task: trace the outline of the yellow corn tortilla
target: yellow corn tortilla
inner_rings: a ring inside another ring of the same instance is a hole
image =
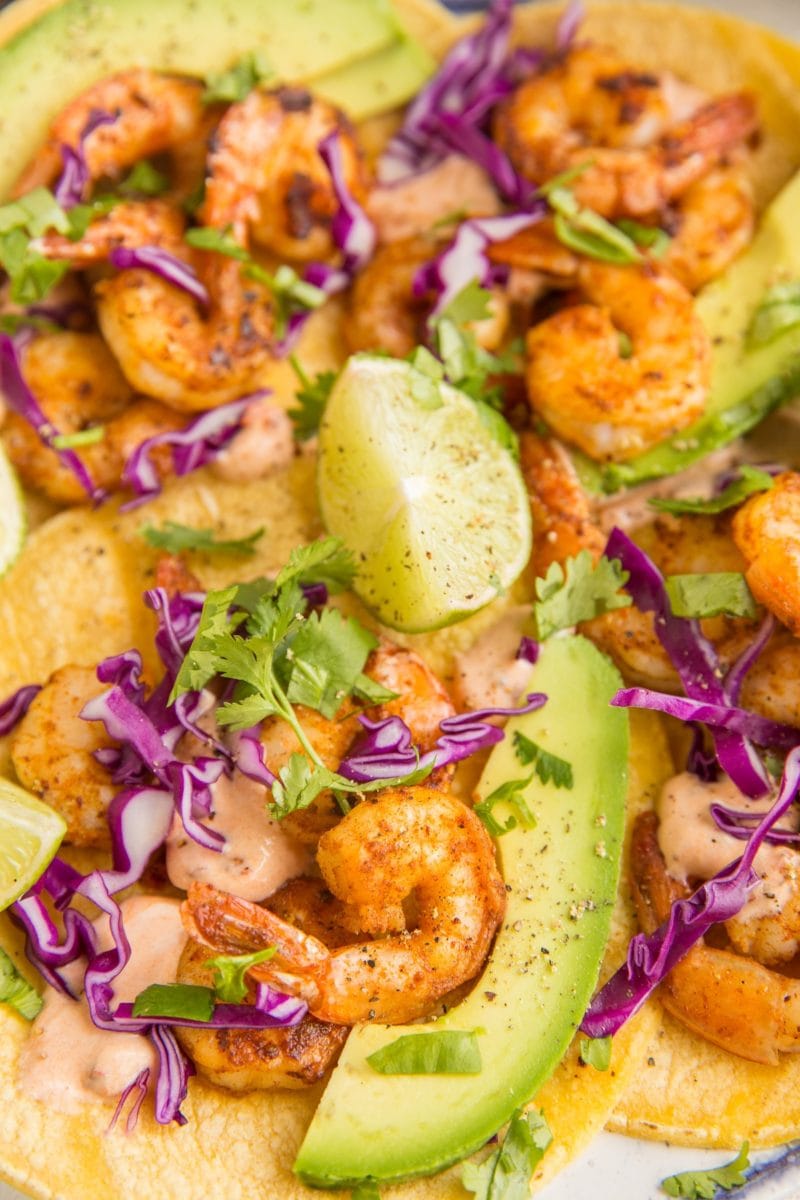
[[[151,583],[155,556],[138,535],[140,525],[170,519],[236,538],[263,524],[267,531],[246,574],[274,573],[294,545],[321,532],[313,501],[313,462],[302,457],[286,472],[248,486],[219,481],[208,469],[176,482],[145,509],[118,515],[115,506],[57,514],[35,531],[17,564],[0,585],[0,627],[5,632],[0,664],[0,696],[27,682],[40,681],[65,662],[88,663],[136,644],[152,663],[152,617],[140,604],[141,591]],[[92,1194],[108,1199],[221,1200],[259,1195],[291,1200],[320,1196],[291,1175],[291,1164],[321,1091],[233,1096],[194,1078],[185,1107],[188,1127],[163,1129],[144,1111],[135,1135],[105,1134],[111,1109],[99,1104],[73,1117],[54,1113],[22,1094],[16,1083],[16,1062],[28,1026],[0,1004],[0,1175],[34,1197],[80,1200]],[[800,164],[800,100],[785,48],[779,61],[769,38],[731,19],[665,5],[619,3],[592,8],[585,34],[610,43],[645,68],[667,67],[715,92],[748,86],[758,93],[766,135],[754,165],[754,182],[762,204]],[[650,1007],[616,1039],[613,1067],[607,1074],[580,1066],[574,1049],[536,1100],[543,1106],[555,1138],[535,1179],[544,1183],[592,1139],[631,1083],[642,1059],[659,1026],[658,1008]],[[631,809],[652,804],[657,787],[672,768],[657,718],[633,713],[635,733],[631,767]],[[447,678],[455,651],[464,648],[511,603],[527,597],[525,580],[510,597],[464,623],[437,634],[395,638],[418,649]],[[298,355],[311,373],[341,362],[340,307],[333,303],[310,320]],[[424,0],[399,0],[396,5],[411,29],[439,53],[468,26],[445,17]],[[465,1200],[458,1166],[434,1178],[385,1189],[383,1195],[411,1200]],[[539,6],[516,13],[521,40],[548,44],[559,9]],[[628,888],[624,882],[605,973],[620,961],[633,928]],[[190,564],[206,587],[220,587],[243,570],[217,559],[192,554]],[[0,18],[0,39],[11,35],[53,0],[20,0]],[[276,364],[264,380],[284,403],[290,400],[295,380],[287,364]],[[26,973],[19,936],[6,916],[0,919],[0,938]],[[393,122],[379,118],[364,131],[370,145],[378,146]],[[685,1061],[691,1061],[696,1041],[686,1034]],[[8,770],[7,750],[0,744],[0,770]],[[745,1089],[751,1064],[741,1064]]]

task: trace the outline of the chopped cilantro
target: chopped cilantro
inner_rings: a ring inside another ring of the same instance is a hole
[[[53,436],[50,440],[50,444],[55,450],[76,449],[96,444],[103,440],[105,436],[105,427],[101,425],[94,425],[82,430]]]
[[[755,311],[746,335],[747,347],[759,347],[767,344],[780,335],[800,324],[800,281],[796,280],[771,286],[765,293]]]
[[[757,606],[743,575],[737,572],[717,572],[719,573],[674,575],[665,577],[665,586],[673,614],[680,617],[699,618],[725,615],[751,618],[757,616]]]
[[[301,385],[294,396],[298,406],[289,410],[289,415],[294,425],[296,438],[301,441],[307,441],[318,433],[319,427],[329,395],[338,376],[338,372],[331,370],[321,372],[312,380],[306,373],[295,356],[290,356],[289,361]]]
[[[363,666],[377,639],[357,622],[333,609],[308,614],[301,584],[305,581],[323,582],[332,590],[340,590],[352,581],[353,559],[336,538],[329,538],[295,550],[275,581],[260,580],[240,588],[236,585],[207,594],[196,635],[182,663],[170,699],[202,688],[217,675],[236,683],[232,697],[216,710],[219,724],[244,730],[271,715],[287,721],[304,751],[290,756],[272,789],[272,812],[277,818],[309,805],[323,789],[332,788],[344,812],[348,807],[345,797],[404,783],[417,783],[431,772],[429,767],[420,767],[399,778],[358,785],[327,768],[307,736],[295,712],[294,703],[302,703],[332,718],[345,698],[365,688]]]
[[[96,218],[107,214],[120,202],[120,197],[115,195],[103,195],[85,203],[80,203],[73,206],[68,212],[69,227],[67,236],[74,241],[78,241],[84,237],[88,228]]]
[[[245,981],[245,973],[252,966],[268,960],[276,954],[276,947],[268,947],[259,951],[242,955],[224,955],[207,960],[204,965],[214,969],[214,991],[220,1002],[233,1003],[241,1003],[247,995],[247,985]]]
[[[608,1070],[610,1066],[612,1050],[612,1040],[611,1035],[603,1038],[597,1038],[581,1037],[580,1042],[580,1060],[586,1065],[592,1066],[595,1070],[603,1072]]]
[[[275,77],[275,72],[265,55],[259,51],[253,51],[244,55],[226,70],[208,74],[205,78],[205,89],[202,102],[207,105],[218,102],[231,103],[242,101],[261,83]]]
[[[140,530],[141,535],[153,546],[175,554],[184,551],[200,551],[208,553],[222,553],[249,556],[255,552],[255,543],[264,535],[264,527],[259,528],[249,535],[239,539],[217,540],[213,530],[192,528],[172,521],[166,521],[160,529],[150,526],[143,526]]]
[[[391,1075],[426,1075],[437,1074],[460,1075],[475,1075],[481,1072],[482,1064],[476,1031],[461,1031],[447,1030],[403,1035],[368,1056],[366,1060],[375,1072]]]
[[[118,191],[123,195],[131,195],[160,196],[169,189],[169,179],[147,160],[140,160],[123,180],[118,184]]]
[[[668,1196],[689,1198],[689,1200],[713,1200],[719,1188],[728,1191],[747,1183],[745,1172],[749,1164],[749,1143],[744,1140],[735,1159],[721,1167],[698,1171],[687,1171],[665,1178],[660,1185]]]
[[[530,1193],[530,1182],[534,1171],[552,1141],[552,1135],[542,1112],[533,1109],[526,1112],[518,1110],[512,1115],[503,1143],[481,1163],[467,1162],[463,1168],[462,1181],[465,1188],[475,1194],[476,1200],[528,1200]]]
[[[45,259],[34,247],[28,234],[21,229],[14,229],[0,236],[0,264],[8,276],[11,285],[10,296],[15,303],[27,305],[41,301],[69,270],[68,262]]]
[[[499,837],[509,832],[519,824],[524,828],[533,829],[536,825],[536,819],[529,807],[524,795],[524,790],[532,781],[532,775],[524,779],[506,781],[483,800],[476,804],[474,810],[492,837]],[[499,803],[505,804],[514,811],[504,824],[500,823],[493,814],[493,809]]]
[[[533,765],[537,776],[542,784],[552,782],[556,788],[573,789],[574,783],[572,767],[569,762],[546,751],[540,746],[527,737],[520,731],[514,731],[513,742],[516,756],[522,765]]]
[[[43,1006],[43,999],[18,970],[10,956],[0,947],[0,1002],[8,1004],[16,1010],[24,1019],[31,1021],[37,1016]]]
[[[560,630],[616,609],[631,605],[630,597],[619,592],[629,577],[618,561],[601,557],[595,566],[588,550],[582,550],[578,555],[567,559],[565,566],[552,562],[545,576],[535,580],[536,599],[533,609],[537,640],[543,640]]]
[[[152,984],[137,995],[133,1003],[132,1016],[137,1017],[157,1016],[181,1018],[208,1023],[213,1015],[215,994],[212,988],[186,984]]]
[[[579,204],[572,190],[563,186],[552,186],[552,180],[545,194],[554,216],[554,230],[559,241],[570,249],[593,259],[621,265],[633,264],[641,261],[641,255],[635,240],[627,233],[592,210]]]
[[[369,706],[386,703],[398,697],[398,693],[394,692],[373,680],[369,677],[362,673],[357,679],[353,687],[353,696]]]
[[[458,293],[442,311],[439,316],[439,320],[447,320],[458,326],[462,326],[473,321],[480,321],[490,316],[490,307],[491,293],[476,280],[472,280]]]
[[[669,234],[663,229],[657,226],[646,226],[632,219],[624,218],[616,222],[617,227],[634,241],[636,245],[649,251],[651,256],[656,259],[662,258],[668,250],[672,240]]]
[[[695,514],[714,515],[740,504],[751,495],[771,489],[774,485],[774,479],[769,473],[758,468],[745,465],[739,468],[738,477],[728,484],[719,495],[708,499],[699,498],[683,499],[653,498],[648,502],[653,508],[675,514]]]
[[[249,252],[234,239],[230,227],[223,229],[218,229],[210,227],[198,227],[187,230],[185,234],[185,240],[187,244],[195,248],[221,254],[243,262],[250,262]]]

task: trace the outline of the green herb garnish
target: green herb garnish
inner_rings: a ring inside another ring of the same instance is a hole
[[[220,1002],[233,1003],[241,1003],[247,995],[247,984],[245,980],[245,973],[251,967],[272,958],[276,952],[276,947],[270,947],[249,954],[220,956],[207,960],[204,965],[214,970],[214,991]]]
[[[775,284],[766,291],[755,311],[746,334],[746,345],[751,348],[756,348],[766,345],[785,332],[800,324],[800,280]]]
[[[536,819],[528,805],[523,792],[532,781],[532,775],[524,779],[507,781],[496,789],[487,797],[475,805],[474,810],[492,837],[500,837],[517,827],[518,822],[523,828],[532,829],[536,827]],[[513,810],[505,824],[500,823],[492,813],[498,803],[504,804]]]
[[[331,370],[318,373],[313,380],[306,374],[296,357],[291,355],[289,361],[301,385],[295,396],[298,406],[289,410],[289,415],[294,425],[296,438],[301,441],[309,440],[317,434],[328,398],[339,373]]]
[[[556,788],[572,789],[574,785],[572,766],[568,761],[548,752],[519,731],[515,731],[513,738],[515,754],[522,765],[533,765],[535,772],[541,783],[546,784],[552,782]]]
[[[601,1072],[607,1071],[610,1067],[612,1050],[612,1038],[608,1036],[603,1038],[595,1038],[581,1037],[580,1042],[579,1053],[581,1062]]]
[[[530,1182],[535,1169],[552,1141],[552,1135],[543,1114],[535,1109],[527,1112],[518,1109],[512,1116],[503,1143],[480,1164],[468,1162],[463,1168],[462,1181],[465,1188],[475,1194],[477,1200],[528,1200],[530,1193]]]
[[[139,532],[152,546],[176,553],[187,551],[196,551],[208,553],[222,553],[246,556],[254,555],[256,542],[262,537],[265,531],[263,526],[241,539],[217,540],[214,531],[209,529],[198,529],[167,520],[160,529],[150,526],[143,526]]]
[[[258,50],[244,55],[225,71],[209,73],[205,78],[205,89],[202,102],[207,105],[218,102],[233,103],[242,101],[261,83],[275,77],[275,71],[264,54]]]
[[[145,1017],[152,1016],[181,1018],[203,1022],[209,1022],[213,1016],[215,995],[214,989],[195,985],[181,984],[160,985],[154,983],[142,991],[134,1000],[132,1012],[133,1017]]]
[[[674,575],[665,577],[665,586],[673,614],[680,617],[699,618],[726,615],[738,617],[757,617],[757,606],[743,575],[737,572],[718,572],[719,573]]]
[[[665,1178],[661,1184],[663,1191],[670,1197],[684,1197],[690,1200],[712,1200],[719,1188],[728,1191],[747,1183],[745,1172],[749,1165],[749,1142],[744,1140],[735,1159],[722,1167],[698,1171],[687,1171]]]
[[[55,450],[77,449],[96,444],[103,440],[105,436],[105,427],[101,425],[96,425],[70,433],[58,434],[52,437],[50,444]]]
[[[655,509],[675,514],[688,514],[715,515],[740,504],[751,495],[771,489],[774,485],[774,479],[768,472],[743,464],[739,469],[738,478],[734,479],[718,496],[707,499],[699,498],[676,499],[662,498],[649,499],[649,504]]]
[[[43,999],[18,970],[10,956],[0,947],[0,1002],[10,1005],[26,1020],[31,1021],[38,1015],[43,1005]]]
[[[467,1075],[479,1074],[483,1068],[476,1032],[464,1032],[447,1030],[404,1035],[368,1056],[366,1060],[375,1072],[391,1075],[430,1075],[434,1074]]]
[[[147,160],[140,160],[119,184],[117,190],[121,195],[142,195],[154,197],[161,195],[169,189],[169,179]]]
[[[537,639],[544,640],[557,631],[614,610],[631,605],[630,597],[619,592],[629,577],[618,560],[610,560],[602,556],[595,566],[588,550],[581,550],[578,555],[567,559],[564,565],[552,562],[545,576],[535,580],[536,602],[532,605]]]

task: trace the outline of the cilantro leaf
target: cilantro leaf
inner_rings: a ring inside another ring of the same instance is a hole
[[[0,1002],[9,1004],[26,1020],[31,1021],[38,1015],[43,1005],[43,999],[19,971],[11,958],[4,950],[0,948]]]
[[[661,1187],[666,1194],[672,1197],[685,1197],[691,1200],[713,1200],[718,1188],[728,1191],[747,1183],[745,1171],[749,1165],[749,1143],[744,1140],[735,1159],[721,1167],[708,1170],[682,1172],[666,1178],[662,1180]]]
[[[543,1114],[535,1109],[524,1113],[520,1110],[514,1113],[502,1144],[480,1164],[466,1163],[461,1177],[464,1187],[475,1194],[477,1200],[528,1200],[530,1193],[530,1182],[534,1171],[553,1138]]]
[[[370,651],[378,645],[377,638],[352,618],[348,618],[335,609],[327,608],[320,612],[313,612],[294,636],[286,656],[281,662],[280,677],[291,704],[301,704],[314,709],[330,720],[334,717],[360,677]]]
[[[368,676],[362,673],[356,679],[352,689],[353,696],[370,706],[387,703],[398,698],[398,693],[394,692],[373,680]]]
[[[572,766],[568,761],[548,752],[519,731],[514,731],[513,742],[516,756],[522,765],[533,765],[537,776],[542,784],[553,783],[556,788],[572,789],[574,785]]]
[[[553,180],[539,191],[544,192],[554,216],[554,230],[559,241],[569,248],[588,257],[606,262],[624,265],[640,262],[641,257],[636,240],[620,227],[611,223],[593,210],[580,205],[571,189]]]
[[[132,1016],[137,1017],[155,1016],[183,1018],[198,1021],[209,1022],[214,1012],[214,989],[206,987],[188,984],[152,984],[137,995],[133,1003]]]
[[[275,72],[265,55],[259,51],[253,51],[244,55],[225,71],[209,73],[205,78],[205,89],[202,102],[207,105],[214,103],[232,103],[244,100],[257,85],[274,77]]]
[[[649,504],[655,509],[675,514],[701,514],[714,515],[740,504],[751,495],[771,489],[774,485],[774,478],[766,471],[743,464],[739,469],[738,478],[734,479],[718,496],[707,499],[697,498],[685,499],[651,498]]]
[[[301,385],[294,396],[298,406],[289,410],[289,416],[294,424],[296,438],[302,441],[307,441],[318,433],[319,427],[329,395],[338,377],[338,372],[331,370],[318,373],[313,381],[304,371],[295,356],[290,356],[289,361]]]
[[[270,812],[278,820],[293,812],[307,808],[323,791],[339,778],[323,766],[313,764],[306,756],[300,753],[293,753],[279,772],[279,781],[273,785]]]
[[[160,530],[150,525],[142,527],[140,533],[152,546],[165,549],[174,553],[188,550],[201,551],[208,553],[223,553],[250,556],[255,552],[255,543],[264,535],[264,526],[240,539],[218,541],[213,530],[194,528],[170,521],[166,521]]]
[[[665,577],[665,586],[673,614],[680,617],[695,618],[710,617],[723,614],[731,616],[754,617],[758,614],[756,604],[743,575],[737,572],[716,572],[718,573],[673,575]]]
[[[213,968],[214,976],[214,990],[218,999],[222,1002],[231,1003],[241,1003],[247,995],[247,984],[245,980],[245,973],[252,966],[268,960],[276,954],[276,947],[269,947],[249,954],[237,955],[223,955],[207,960],[204,965]]]
[[[196,635],[182,663],[169,698],[170,704],[185,691],[200,691],[217,673],[215,650],[218,641],[228,635],[229,610],[237,594],[236,584],[225,589],[209,592],[204,602]]]
[[[657,226],[647,226],[628,218],[622,218],[616,222],[616,227],[632,239],[636,245],[649,251],[652,258],[659,259],[665,255],[671,244],[672,238],[664,229]]]
[[[483,823],[492,837],[499,837],[509,832],[519,824],[524,828],[533,829],[536,825],[536,819],[529,807],[524,795],[524,790],[532,781],[533,775],[524,779],[507,781],[494,790],[490,795],[475,805],[474,812]],[[504,825],[493,816],[493,809],[499,803],[507,804],[517,815],[510,815]]]
[[[366,1059],[372,1069],[378,1073],[392,1075],[419,1075],[442,1074],[475,1075],[482,1071],[482,1061],[476,1031],[441,1030],[437,1031],[403,1035],[369,1055]]]
[[[610,1066],[612,1050],[612,1040],[611,1035],[603,1038],[596,1038],[582,1037],[580,1041],[580,1060],[586,1065],[592,1066],[597,1071],[607,1071]]]
[[[459,327],[473,321],[481,321],[489,316],[491,293],[474,278],[461,290],[439,314],[439,320],[447,320]]]
[[[247,250],[236,241],[232,234],[230,225],[224,229],[203,226],[186,230],[185,237],[186,243],[195,248],[217,253],[244,262],[250,262],[250,256]]]
[[[567,559],[564,566],[555,562],[550,565],[545,576],[535,580],[536,599],[533,609],[537,640],[543,640],[560,630],[616,609],[629,606],[631,602],[630,597],[619,592],[629,577],[618,561],[601,557],[595,566],[588,550],[582,550],[578,555]]]
[[[119,184],[117,190],[123,195],[142,195],[155,197],[161,195],[169,189],[169,179],[148,161],[144,159],[136,163],[130,172]]]
[[[281,587],[291,580],[295,580],[299,583],[324,583],[331,593],[337,593],[348,589],[352,584],[356,571],[356,565],[351,551],[345,547],[341,540],[335,537],[328,537],[319,539],[303,547],[296,548],[292,551],[288,562],[276,579],[276,587]]]

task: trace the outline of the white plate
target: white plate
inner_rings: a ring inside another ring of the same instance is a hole
[[[698,1150],[630,1139],[604,1132],[586,1153],[563,1172],[540,1195],[542,1200],[663,1200],[665,1194],[658,1185],[664,1177],[680,1171],[707,1169],[729,1161],[735,1152]],[[797,1200],[800,1195],[800,1148],[788,1154],[786,1149],[770,1151],[751,1156],[757,1166],[756,1177],[748,1185],[730,1195],[739,1200]],[[682,0],[687,3],[699,3],[770,25],[782,33],[800,41],[800,0]],[[0,1200],[27,1200],[23,1195],[0,1181]],[[449,7],[475,10],[478,6],[471,0],[451,0]]]

